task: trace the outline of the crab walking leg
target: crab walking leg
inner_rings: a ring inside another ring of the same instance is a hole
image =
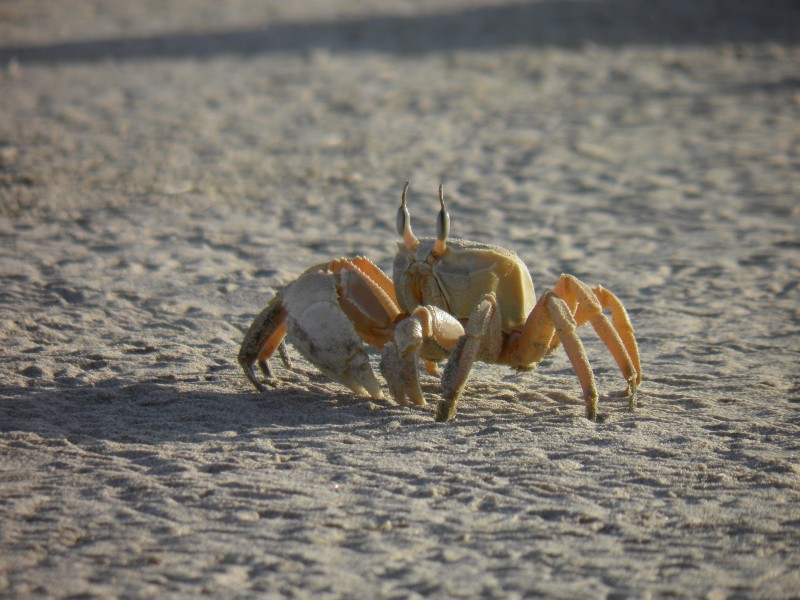
[[[558,346],[558,340],[553,321],[548,312],[547,305],[547,298],[553,292],[546,290],[539,298],[535,306],[528,316],[522,329],[500,359],[502,363],[525,368],[540,362],[544,356],[548,354]]]
[[[591,289],[600,302],[603,309],[607,308],[611,310],[612,322],[620,337],[632,361],[637,374],[637,379],[636,383],[640,385],[642,378],[642,373],[638,346],[634,334],[634,330],[628,316],[627,311],[619,299],[611,292],[601,286]]]
[[[577,324],[571,314],[567,304],[552,292],[547,294],[546,304],[547,308],[565,351],[577,375],[581,385],[586,407],[586,417],[592,421],[596,421],[598,396],[592,371],[585,353],[583,345],[575,332]]]
[[[614,358],[628,384],[627,391],[629,395],[629,408],[633,409],[636,405],[637,385],[640,380],[637,369],[619,333],[603,312],[603,308],[597,297],[586,285],[576,278],[570,275],[562,275],[556,284],[555,292],[558,297],[563,299],[571,306],[578,305],[573,314],[578,327],[589,321]]]
[[[394,316],[399,313],[398,304],[392,281],[386,274],[371,261],[364,257],[355,257],[348,261],[353,267],[365,275],[365,280],[369,286],[373,288],[376,297],[384,306],[388,312],[395,312]]]
[[[293,366],[290,355],[289,355],[285,339],[279,344],[278,349],[279,355],[283,363],[286,368],[292,370]]]
[[[246,376],[259,391],[264,391],[265,387],[257,377],[255,371],[256,363],[271,385],[275,383],[267,361],[272,356],[276,349],[280,350],[285,365],[289,366],[288,357],[285,353],[283,341],[286,334],[286,322],[288,314],[282,300],[283,292],[281,291],[274,297],[263,311],[257,315],[246,334],[241,346],[238,357],[238,361]]]
[[[420,385],[418,365],[421,350],[424,344],[438,348],[444,357],[450,352],[465,331],[457,319],[443,310],[433,306],[420,306],[415,309],[411,316],[400,322],[395,329],[395,341],[386,344],[381,359],[380,370],[386,380],[394,400],[400,404],[412,403],[419,405],[426,405]]]
[[[435,416],[436,421],[443,422],[448,421],[456,415],[456,406],[464,388],[473,364],[479,357],[493,362],[500,353],[502,342],[502,327],[495,294],[487,294],[473,311],[467,323],[464,335],[460,337],[451,354],[442,377],[442,385],[444,400],[438,405]]]

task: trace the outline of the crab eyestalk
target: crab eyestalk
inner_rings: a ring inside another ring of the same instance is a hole
[[[419,241],[413,233],[410,224],[410,214],[406,205],[406,196],[409,185],[408,180],[404,186],[402,194],[401,205],[397,212],[396,225],[397,232],[403,239],[404,244],[409,251],[414,252],[419,245]]]
[[[446,251],[446,241],[449,235],[450,227],[450,218],[445,206],[443,191],[443,185],[439,185],[440,210],[437,218],[436,233],[436,239],[433,251],[434,256],[442,256]]]

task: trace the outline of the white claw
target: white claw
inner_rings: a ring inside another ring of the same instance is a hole
[[[418,357],[417,352],[412,352],[407,356],[402,356],[397,347],[394,343],[387,343],[383,351],[380,364],[380,370],[386,381],[395,402],[402,405],[412,404],[421,405],[426,405],[419,380]]]
[[[329,274],[320,272],[308,274],[299,279],[286,291],[284,299],[289,315],[287,322],[287,335],[299,352],[323,373],[361,395],[368,395],[378,398],[382,397],[380,386],[370,366],[368,356],[352,323],[341,309],[338,302],[335,278]]]
[[[397,350],[401,357],[407,357],[413,353],[418,355],[420,347],[423,341],[423,328],[421,322],[416,318],[411,317],[398,324],[395,331],[395,342],[397,346]]]

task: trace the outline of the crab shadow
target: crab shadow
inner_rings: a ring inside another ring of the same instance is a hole
[[[379,435],[398,426],[439,430],[439,435],[457,435],[462,428],[527,424],[532,429],[560,427],[582,414],[582,401],[559,391],[521,393],[495,389],[487,394],[480,383],[468,386],[468,395],[485,396],[483,401],[463,401],[455,420],[445,424],[435,422],[433,416],[439,384],[429,376],[422,386],[429,403],[421,407],[400,406],[389,401],[354,395],[341,389],[314,373],[297,374],[304,383],[288,380],[279,387],[260,392],[251,391],[243,384],[237,384],[232,392],[222,389],[220,383],[194,382],[190,387],[184,382],[134,382],[121,379],[108,380],[92,385],[76,385],[0,388],[0,433],[22,432],[48,438],[65,439],[73,443],[100,441],[138,444],[156,444],[168,442],[198,442],[224,434],[295,438],[324,437],[335,430],[351,430],[360,435]],[[605,406],[622,404],[622,393],[613,392],[600,398]]]
[[[226,432],[238,434],[274,431],[290,437],[295,432],[338,427],[354,427],[378,430],[409,409],[331,389],[324,392],[301,390],[289,385],[259,393],[247,391],[221,391],[219,385],[204,385],[201,381],[193,388],[170,383],[109,380],[92,386],[36,387],[0,387],[0,433],[22,432],[79,442],[103,440],[115,442],[154,444],[173,441],[199,441]],[[416,418],[433,420],[430,415],[415,410]]]

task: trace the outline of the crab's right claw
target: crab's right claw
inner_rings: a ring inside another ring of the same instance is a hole
[[[284,297],[284,302],[290,315],[287,321],[287,331],[295,348],[324,374],[360,395],[367,395],[382,399],[381,387],[369,363],[369,358],[353,324],[340,306],[335,276],[321,271],[309,271],[287,288]]]

